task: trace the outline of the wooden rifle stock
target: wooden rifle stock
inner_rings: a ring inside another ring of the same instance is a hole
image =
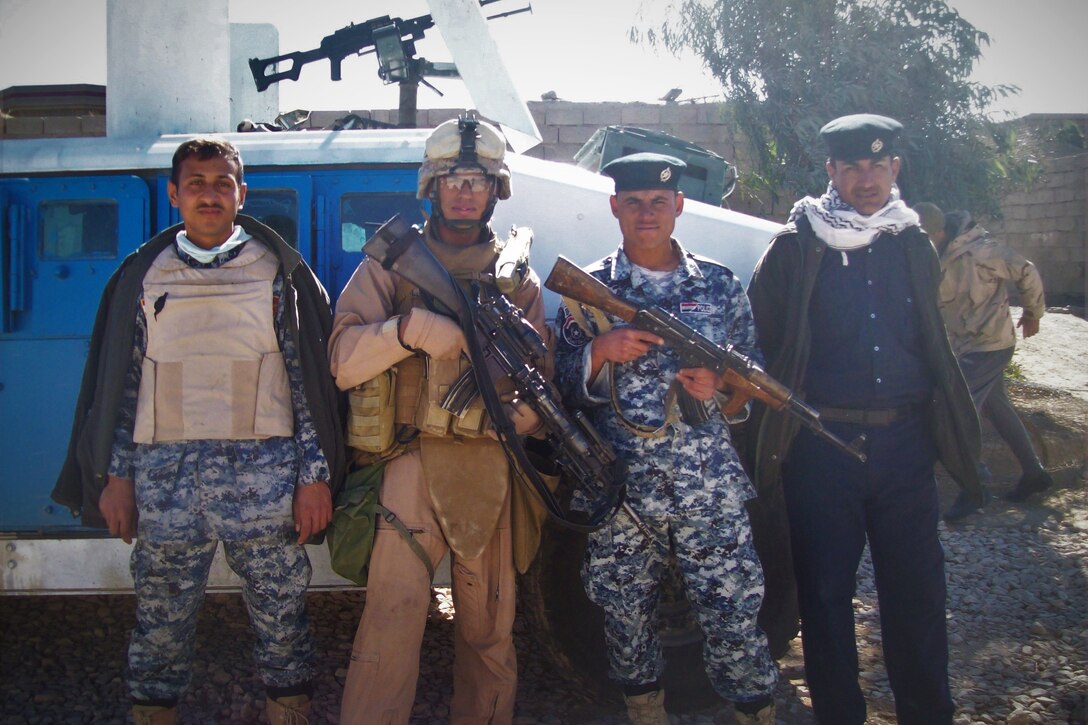
[[[560,254],[544,284],[546,288],[563,296],[602,310],[615,316],[629,323],[633,322],[638,312],[638,308],[614,295],[606,285],[582,270]]]

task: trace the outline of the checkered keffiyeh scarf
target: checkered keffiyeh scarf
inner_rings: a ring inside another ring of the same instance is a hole
[[[833,184],[829,183],[826,193],[819,198],[806,197],[798,201],[791,211],[788,221],[794,221],[803,215],[807,217],[815,234],[832,248],[843,252],[863,248],[869,245],[878,234],[885,232],[896,234],[911,226],[920,224],[918,215],[901,201],[898,187],[893,184],[889,202],[872,216],[862,216],[850,205],[843,201]]]

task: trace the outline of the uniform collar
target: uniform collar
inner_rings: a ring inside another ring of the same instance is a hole
[[[641,277],[636,267],[630,260],[624,251],[621,244],[617,251],[611,273],[611,281],[628,281],[632,287],[637,287]],[[685,278],[702,279],[704,276],[693,255],[687,252],[677,240],[672,239],[671,243],[680,260],[680,264],[672,272],[681,274]]]

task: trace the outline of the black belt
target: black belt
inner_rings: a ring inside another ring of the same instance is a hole
[[[910,403],[896,408],[878,409],[851,409],[817,406],[821,421],[826,422],[848,423],[863,426],[884,427],[908,418],[922,411],[922,405],[918,403]]]

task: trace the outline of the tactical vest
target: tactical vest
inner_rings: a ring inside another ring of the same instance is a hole
[[[201,269],[190,267],[178,257],[173,244],[162,251],[144,277],[142,302],[147,324],[147,344],[139,390],[134,435],[136,444],[205,439],[258,439],[293,435],[293,409],[286,367],[274,329],[272,289],[280,261],[259,241],[251,238],[238,256],[218,268]]]
[[[413,426],[425,435],[440,436],[452,435],[471,438],[486,436],[490,423],[481,398],[477,396],[459,418],[441,407],[450,387],[471,366],[466,359],[437,360],[424,355],[414,355],[395,365],[395,424]],[[429,249],[459,283],[489,278],[502,243],[493,237],[489,242],[463,247],[451,246],[435,240],[428,233],[425,238]],[[426,307],[418,288],[403,278],[398,278],[394,292],[394,315],[406,315],[415,307]]]

